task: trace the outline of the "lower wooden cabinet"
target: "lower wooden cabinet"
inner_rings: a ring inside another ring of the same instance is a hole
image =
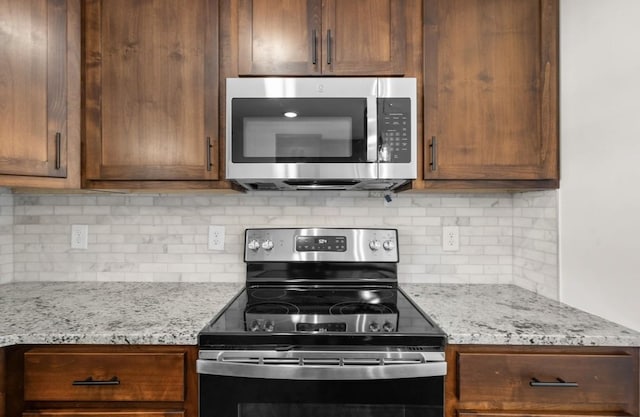
[[[4,348],[0,348],[0,417],[5,417],[6,402],[5,397],[6,388],[5,353]]]
[[[195,368],[197,350],[196,346],[180,346],[52,345],[27,347],[21,356],[22,363],[21,367],[22,402],[12,408],[21,410],[22,417],[100,417],[104,416],[127,417],[197,417],[197,376]]]
[[[448,417],[563,416],[638,416],[639,376],[638,348],[596,347],[554,347],[538,346],[534,347],[459,345],[451,345],[448,354],[448,377],[446,397]]]
[[[21,417],[110,417],[108,416],[116,417],[184,417],[185,415],[184,410],[169,411],[157,410],[122,411],[105,409],[89,410],[77,410],[45,410],[24,412]]]

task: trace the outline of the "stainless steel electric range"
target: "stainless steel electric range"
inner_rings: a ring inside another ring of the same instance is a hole
[[[199,358],[197,362],[200,388],[200,417],[308,416],[391,417],[442,417],[444,401],[445,354],[446,334],[397,286],[398,238],[396,229],[299,228],[295,229],[246,229],[245,236],[246,286],[199,334]]]

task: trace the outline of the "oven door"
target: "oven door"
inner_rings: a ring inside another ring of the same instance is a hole
[[[308,79],[259,78],[255,79],[227,79],[227,179],[323,179],[346,178],[377,179],[377,82],[376,78],[332,79]]]
[[[358,357],[352,353],[347,353],[335,364],[333,352],[324,352],[311,356],[307,354],[303,358],[295,353],[290,355],[278,353],[278,358],[267,356],[255,361],[257,354],[249,352],[235,353],[227,360],[198,359],[200,390],[200,417],[403,417],[443,417],[444,395],[444,378],[447,364],[443,361],[430,362],[402,355],[386,355],[386,360],[382,361],[375,357]]]

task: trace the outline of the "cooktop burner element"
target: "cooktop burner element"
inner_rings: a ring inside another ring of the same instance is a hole
[[[391,308],[384,305],[355,301],[348,301],[336,304],[330,307],[329,314],[333,315],[356,314],[395,314]]]
[[[319,228],[315,229],[247,229],[245,236],[245,261],[247,265],[247,287],[199,333],[199,345],[205,348],[225,348],[230,346],[290,348],[296,346],[337,346],[341,349],[356,346],[373,350],[395,346],[419,346],[442,351],[445,343],[445,335],[407,296],[397,285],[398,241],[396,229],[333,229]]]
[[[282,302],[264,302],[262,303],[258,303],[247,305],[245,312],[247,314],[286,314],[284,315],[293,314],[298,314],[301,310],[295,305],[290,303]]]

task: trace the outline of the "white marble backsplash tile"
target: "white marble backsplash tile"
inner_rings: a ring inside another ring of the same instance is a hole
[[[243,282],[245,268],[242,258],[244,229],[251,227],[389,227],[398,229],[400,238],[399,280],[403,283],[515,283],[557,299],[557,236],[557,224],[555,214],[555,191],[535,193],[511,194],[396,194],[390,204],[379,197],[373,198],[364,193],[342,192],[270,192],[232,195],[98,194],[0,194],[12,220],[6,221],[12,235],[0,249],[11,254],[7,268],[12,268],[13,281],[143,281],[166,282]],[[444,252],[442,248],[442,227],[446,225],[458,225],[460,233],[460,251]],[[73,224],[89,225],[88,250],[70,249],[70,231]],[[223,225],[226,230],[225,249],[220,251],[207,250],[208,225]]]
[[[556,191],[517,193],[513,199],[513,272],[514,284],[556,300],[559,298],[558,239],[558,200]]]
[[[11,282],[13,278],[14,259],[13,254],[14,247],[13,243],[14,203],[14,198],[9,189],[0,188],[0,284]]]

